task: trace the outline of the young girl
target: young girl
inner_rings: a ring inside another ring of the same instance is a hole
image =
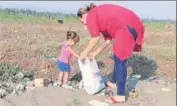
[[[80,39],[76,32],[72,31],[68,31],[67,34],[66,40],[67,39],[62,45],[60,56],[58,58],[57,62],[57,66],[60,71],[59,70],[59,75],[58,82],[59,86],[61,86],[65,88],[66,88],[70,87],[68,85],[68,78],[70,70],[71,70],[70,65],[70,63],[69,65],[72,56],[74,56],[78,58],[80,56],[74,52],[72,48],[72,46],[76,45],[79,41]]]

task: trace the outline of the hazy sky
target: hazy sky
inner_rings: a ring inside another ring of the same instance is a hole
[[[176,2],[174,1],[0,1],[0,7],[3,8],[24,8],[22,9],[28,8],[33,10],[44,11],[58,12],[71,13],[76,13],[78,9],[78,8],[82,7],[91,2],[94,2],[96,5],[108,3],[121,5],[128,8],[133,10],[138,15],[142,18],[146,18],[161,19],[171,19],[176,20]]]

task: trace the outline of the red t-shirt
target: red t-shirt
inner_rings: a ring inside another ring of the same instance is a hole
[[[104,4],[106,5],[101,5],[94,8],[90,11],[88,13],[86,22],[87,28],[89,31],[92,37],[96,37],[101,35],[99,34],[102,33],[102,34],[105,39],[105,40],[109,40],[114,39],[114,43],[113,48],[115,54],[119,59],[123,60],[129,58],[131,55],[135,46],[135,42],[132,35],[131,34],[128,30],[127,25],[128,25],[136,30],[138,36],[136,42],[140,47],[142,46],[142,42],[144,34],[144,27],[140,19],[131,11],[123,7],[117,5],[109,4]]]

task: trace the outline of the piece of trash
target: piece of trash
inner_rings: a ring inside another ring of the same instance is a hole
[[[170,90],[170,88],[161,88],[162,91],[169,92]]]
[[[104,96],[108,97],[112,97],[114,94],[111,90],[107,90],[107,88],[104,93]]]
[[[155,79],[155,81],[160,80],[160,78],[156,76],[152,77],[151,77],[147,80],[150,82],[154,81]]]
[[[40,78],[36,79],[34,81],[36,87],[44,87],[44,79]]]
[[[141,79],[141,75],[137,74],[138,75],[134,75],[131,77],[139,79],[140,77]]]
[[[129,91],[129,97],[134,98],[136,98],[138,95],[136,91],[135,90],[134,88],[130,93]]]
[[[102,102],[96,100],[93,100],[89,101],[89,104],[93,106],[109,106],[108,103]]]

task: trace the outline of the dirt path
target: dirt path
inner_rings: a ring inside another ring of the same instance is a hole
[[[106,97],[94,95],[96,96],[90,96],[85,93],[85,92],[80,90],[72,91],[65,89],[57,87],[50,87],[48,88],[36,88],[36,90],[30,91],[27,92],[20,96],[18,96],[10,95],[5,98],[7,101],[0,99],[0,102],[1,106],[92,106],[87,103],[91,100],[94,100],[103,101],[105,98]],[[136,87],[138,93],[139,93],[138,97],[134,99],[130,98],[129,97],[127,103],[119,104],[119,106],[176,106],[176,83],[174,82],[171,84],[165,85],[161,83],[158,84],[154,82],[143,81],[139,81]],[[171,90],[169,91],[162,91],[161,88],[168,88]],[[109,106],[116,106],[118,105],[113,105],[109,104]],[[7,102],[8,100],[9,102],[9,103]]]

